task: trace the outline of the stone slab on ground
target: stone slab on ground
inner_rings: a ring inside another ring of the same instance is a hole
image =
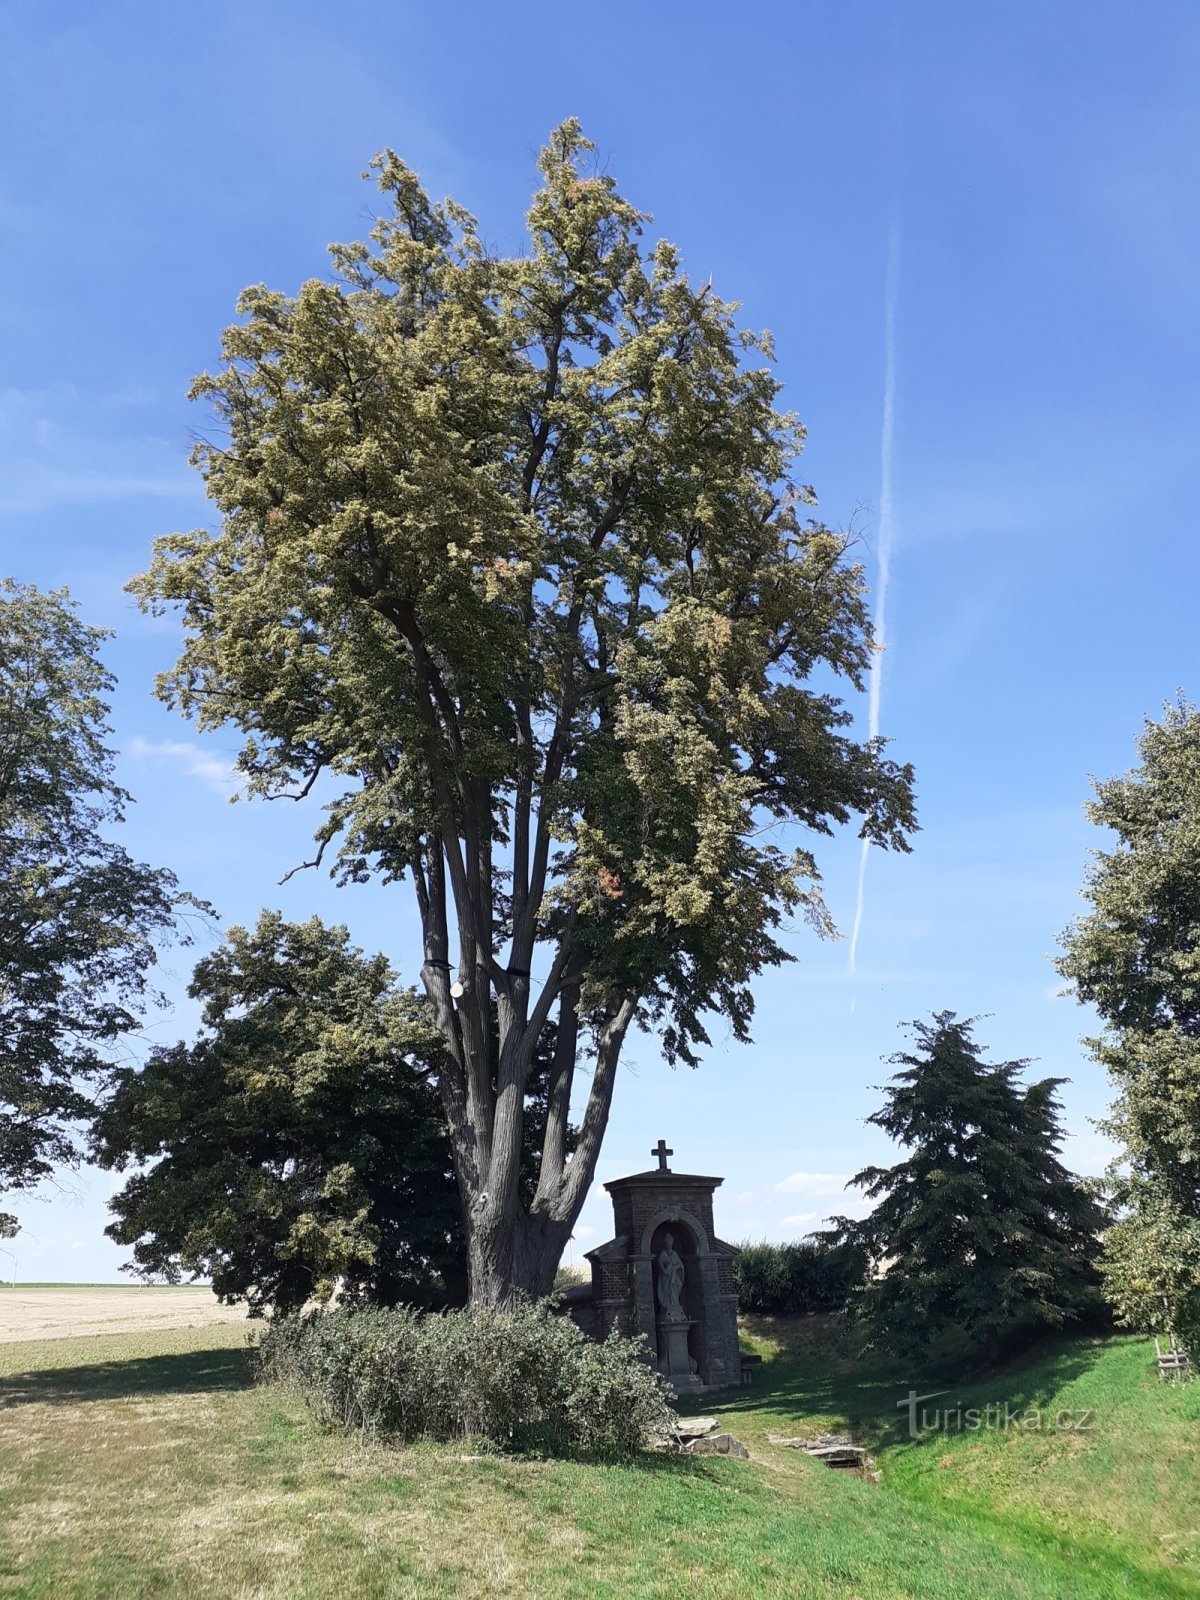
[[[726,1432],[720,1432],[706,1435],[693,1440],[685,1448],[687,1454],[717,1454],[747,1459],[750,1455],[745,1446],[732,1435]]]
[[[717,1429],[718,1424],[714,1417],[706,1416],[698,1417],[680,1417],[675,1420],[673,1430],[676,1436],[681,1439],[694,1439],[713,1432]]]
[[[801,1450],[812,1458],[831,1466],[865,1466],[869,1459],[866,1447],[859,1444],[848,1435],[823,1434],[815,1437],[797,1436],[786,1436],[770,1433],[766,1436],[769,1443],[781,1447]]]

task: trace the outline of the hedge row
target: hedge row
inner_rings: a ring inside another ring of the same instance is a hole
[[[852,1290],[863,1281],[866,1261],[862,1252],[849,1244],[832,1244],[819,1239],[809,1239],[783,1245],[745,1242],[734,1264],[734,1275],[740,1313],[800,1314],[837,1311],[844,1307]]]

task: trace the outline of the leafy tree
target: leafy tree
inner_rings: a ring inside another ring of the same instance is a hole
[[[167,537],[133,590],[147,607],[182,606],[187,641],[159,694],[207,728],[234,724],[246,735],[239,762],[252,792],[307,794],[319,780],[339,788],[319,831],[315,864],[336,841],[343,878],[411,879],[424,932],[423,979],[447,1052],[439,1083],[463,1200],[473,1298],[482,1303],[546,1291],[592,1180],[628,1028],[660,1028],[667,1058],[694,1064],[713,1008],[747,1039],[753,976],[786,957],[775,933],[796,912],[830,933],[812,853],[784,848],[776,824],[797,823],[820,835],[860,814],[864,837],[900,849],[913,822],[910,770],[884,759],[881,740],[855,742],[836,682],[860,689],[872,646],[861,568],[846,561],[847,538],[806,518],[813,494],[792,477],[804,430],[777,406],[769,338],[738,329],[734,305],[687,279],[670,244],[642,252],[642,216],[583,160],[591,146],[569,120],[542,151],[526,250],[510,258],[489,253],[462,207],[430,202],[412,172],[390,151],[372,164],[390,208],[366,241],[332,249],[335,281],[309,280],[294,298],[259,285],[244,292],[217,371],[195,382],[225,431],[195,453],[222,528]],[[537,1190],[527,1204],[519,1193],[525,1091],[540,1038],[554,1016],[558,1036]],[[575,1156],[568,1159],[567,1122],[579,1059],[591,1064]]]
[[[208,1276],[221,1299],[248,1299],[253,1313],[285,1313],[328,1295],[339,1278],[344,1300],[440,1307],[466,1298],[466,1256],[459,1202],[436,1077],[444,1047],[424,997],[399,988],[384,957],[365,958],[342,927],[286,922],[278,912],[263,912],[254,930],[232,928],[224,945],[198,964],[189,993],[203,1002],[203,1030],[197,1042],[156,1049],[143,1067],[122,1070],[93,1127],[93,1154],[103,1167],[140,1166],[110,1203],[118,1219],[106,1230],[117,1243],[133,1247],[136,1269],[148,1277]],[[549,1064],[543,1052],[533,1071],[522,1182],[526,1194],[535,1188]]]
[[[327,928],[318,918],[297,924],[265,911],[254,929],[231,928],[223,945],[198,963],[188,993],[203,1002],[203,1030],[196,1042],[155,1049],[144,1066],[124,1068],[93,1127],[94,1157],[107,1168],[141,1164],[110,1203],[117,1219],[106,1231],[116,1242],[132,1247],[141,1274],[178,1282],[184,1274],[209,1277],[219,1297],[285,1313],[329,1292],[340,1277],[347,1298],[435,1306],[463,1298],[465,1269],[457,1193],[434,1076],[442,1045],[422,998],[399,989],[384,957],[365,958],[342,927]]]
[[[1096,785],[1096,799],[1087,807],[1091,820],[1115,834],[1114,848],[1095,852],[1084,890],[1092,908],[1065,932],[1059,970],[1074,983],[1079,998],[1095,1005],[1107,1027],[1104,1036],[1086,1041],[1115,1084],[1118,1094],[1110,1119],[1101,1125],[1122,1147],[1109,1172],[1109,1191],[1123,1214],[1105,1238],[1101,1267],[1109,1296],[1124,1323],[1147,1330],[1166,1326],[1200,1349],[1200,711],[1182,700],[1167,707],[1162,722],[1147,721],[1138,748],[1142,763],[1128,774]]]
[[[112,1046],[133,1027],[144,1005],[162,997],[150,982],[156,943],[178,933],[177,915],[184,904],[199,905],[181,892],[172,873],[136,862],[108,834],[122,823],[130,796],[114,782],[107,699],[115,682],[98,657],[105,632],[81,623],[66,590],[46,593],[7,579],[0,584],[0,1192],[24,1189],[78,1157],[72,1127],[89,1113],[94,1082],[112,1063]]]
[[[934,1337],[956,1329],[995,1356],[1005,1335],[1018,1327],[1061,1324],[1089,1308],[1095,1298],[1094,1260],[1103,1219],[1098,1206],[1057,1160],[1061,1140],[1055,1078],[1021,1086],[1022,1061],[988,1064],[971,1036],[972,1023],[945,1012],[912,1025],[917,1049],[890,1058],[904,1068],[887,1088],[884,1106],[868,1120],[912,1153],[892,1168],[865,1168],[854,1180],[878,1205],[863,1222],[840,1221],[846,1237],[866,1246],[875,1265],[852,1304],[878,1344],[900,1352],[918,1348]]]

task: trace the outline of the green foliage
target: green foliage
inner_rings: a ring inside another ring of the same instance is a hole
[[[1086,1041],[1115,1084],[1117,1099],[1104,1129],[1122,1148],[1108,1175],[1109,1192],[1123,1214],[1106,1237],[1101,1265],[1107,1293],[1125,1324],[1149,1331],[1167,1328],[1200,1349],[1200,711],[1183,700],[1167,707],[1161,723],[1147,722],[1138,746],[1141,764],[1126,775],[1097,784],[1088,816],[1115,835],[1115,847],[1095,852],[1084,889],[1092,909],[1065,931],[1059,969],[1073,983],[1080,998],[1095,1005],[1108,1029],[1102,1038]]]
[[[269,1306],[286,1312],[330,1291],[339,1277],[348,1298],[439,1305],[465,1295],[465,1267],[459,1199],[439,1099],[431,1081],[442,1046],[422,998],[399,988],[384,957],[367,958],[350,943],[346,928],[286,921],[276,912],[263,912],[255,929],[230,928],[224,945],[197,965],[189,993],[204,1002],[202,1034],[196,1042],[156,1049],[143,1067],[123,1069],[93,1128],[94,1158],[107,1167],[147,1163],[110,1202],[117,1219],[106,1231],[119,1243],[132,1246],[141,1272],[177,1282],[184,1273],[209,1277],[222,1299],[246,1298],[256,1313]]]
[[[260,1345],[260,1370],[264,1380],[294,1386],[324,1425],[403,1440],[480,1438],[504,1447],[625,1456],[646,1447],[653,1432],[669,1423],[665,1385],[647,1361],[644,1343],[613,1334],[603,1345],[589,1339],[567,1318],[556,1315],[544,1305],[501,1311],[490,1308],[423,1316],[409,1308],[323,1312],[273,1321]]]
[[[254,930],[231,928],[224,946],[198,964],[188,993],[204,1002],[202,1033],[195,1043],[156,1049],[144,1066],[120,1070],[92,1128],[92,1155],[106,1168],[144,1165],[109,1202],[118,1219],[106,1230],[117,1242],[131,1246],[141,1274],[177,1282],[185,1273],[209,1278],[222,1298],[249,1300],[252,1312],[297,1310],[311,1298],[326,1299],[338,1281],[345,1301],[436,1306],[461,1303],[466,1294],[466,1259],[460,1197],[435,1078],[444,1049],[424,997],[400,987],[383,956],[367,957],[350,943],[345,927],[286,922],[277,912],[263,912]],[[529,1085],[522,1190],[529,1195],[536,1186],[554,1030],[549,1024]]]
[[[554,1294],[560,1294],[570,1289],[579,1287],[590,1281],[590,1274],[578,1265],[560,1265],[556,1272],[553,1285]]]
[[[743,1242],[733,1266],[739,1313],[808,1314],[840,1310],[866,1273],[866,1256],[861,1247],[852,1242],[820,1236],[786,1244]]]
[[[1185,1209],[1162,1181],[1127,1172],[1115,1174],[1109,1188],[1122,1211],[1114,1225],[1105,1233],[1099,1265],[1106,1295],[1123,1326],[1172,1332],[1191,1350],[1200,1350],[1200,1218],[1194,1209]]]
[[[71,1125],[87,1115],[92,1101],[89,1085],[111,1065],[113,1047],[134,1025],[144,1006],[161,998],[149,979],[156,961],[155,944],[176,935],[179,909],[199,904],[180,892],[172,873],[136,862],[108,835],[123,822],[129,795],[114,782],[107,699],[115,682],[98,657],[105,632],[82,624],[65,590],[47,593],[5,579],[0,585],[0,1190],[27,1188],[60,1164],[77,1160]]]
[[[912,1025],[918,1050],[890,1058],[904,1068],[887,1088],[885,1105],[869,1119],[912,1154],[891,1168],[868,1167],[853,1180],[877,1203],[868,1219],[841,1222],[842,1236],[867,1248],[874,1265],[850,1306],[879,1346],[899,1352],[918,1349],[954,1329],[995,1356],[1006,1334],[1063,1324],[1096,1308],[1095,1260],[1104,1216],[1098,1205],[1057,1160],[1062,1138],[1056,1090],[1060,1080],[1046,1079],[1024,1087],[1018,1079],[1027,1062],[985,1063],[971,1035],[971,1023],[944,1012]]]
[[[660,1029],[668,1058],[695,1063],[713,1008],[747,1039],[755,974],[786,958],[775,932],[796,912],[830,932],[812,852],[782,847],[774,822],[822,834],[858,815],[864,837],[900,849],[914,824],[910,770],[883,758],[883,741],[856,742],[836,682],[860,689],[872,652],[862,570],[846,560],[847,538],[808,518],[813,492],[793,477],[804,430],[778,403],[768,337],[738,328],[734,304],[689,281],[672,246],[641,247],[644,218],[587,159],[590,144],[569,120],[542,152],[526,247],[509,258],[491,254],[461,206],[431,203],[413,173],[390,151],[372,164],[389,209],[366,241],[333,248],[334,281],[309,280],[294,298],[260,285],[244,291],[217,368],[195,382],[223,431],[195,452],[222,527],[166,537],[133,592],[152,610],[181,606],[187,641],[158,692],[203,726],[242,730],[241,769],[253,793],[307,792],[319,779],[338,788],[319,830],[317,860],[335,843],[343,878],[412,878],[425,941],[423,977],[447,1050],[440,1086],[468,1211],[473,1291],[484,1298],[545,1289],[592,1181],[623,1041],[631,1023]],[[555,1006],[559,1035],[537,1191],[518,1203],[522,1111],[536,1050]],[[580,1047],[595,1057],[577,1154],[567,1163],[566,1122]],[[457,924],[457,974],[450,967],[451,921]]]
[[[1150,1035],[1174,1024],[1190,1039],[1200,1037],[1200,806],[1200,711],[1184,701],[1167,706],[1160,724],[1148,720],[1137,746],[1141,764],[1126,775],[1095,784],[1096,798],[1086,807],[1090,821],[1116,834],[1115,848],[1096,851],[1084,887],[1093,909],[1069,928],[1059,968],[1074,984],[1081,999],[1093,1003],[1112,1028]]]

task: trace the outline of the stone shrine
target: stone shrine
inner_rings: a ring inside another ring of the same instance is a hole
[[[715,1236],[712,1195],[724,1179],[670,1171],[666,1159],[675,1153],[660,1139],[651,1154],[658,1158],[658,1167],[604,1184],[614,1206],[615,1238],[585,1254],[592,1271],[592,1287],[571,1295],[568,1309],[578,1322],[602,1340],[614,1325],[629,1334],[644,1333],[661,1371],[678,1394],[741,1384],[741,1371],[732,1265],[738,1250]]]

